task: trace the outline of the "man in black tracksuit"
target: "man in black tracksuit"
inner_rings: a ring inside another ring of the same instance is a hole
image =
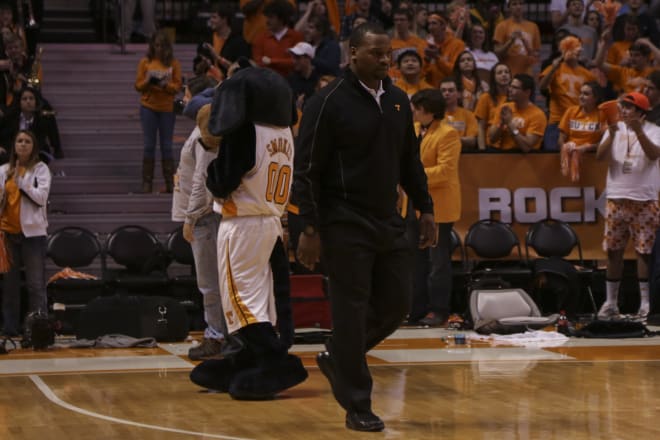
[[[410,301],[412,250],[406,238],[404,221],[397,211],[397,184],[401,185],[421,213],[420,247],[427,247],[436,240],[432,205],[413,127],[410,105],[406,94],[392,85],[387,75],[391,50],[390,39],[380,26],[369,23],[355,29],[350,40],[351,64],[344,74],[308,100],[302,119],[296,150],[292,203],[297,206],[306,227],[299,237],[298,258],[306,267],[313,267],[320,255],[322,242],[323,263],[329,278],[334,335],[327,345],[328,351],[317,355],[317,363],[330,382],[335,398],[346,411],[346,427],[362,431],[381,431],[385,425],[371,410],[372,381],[364,354],[396,330],[406,316]]]

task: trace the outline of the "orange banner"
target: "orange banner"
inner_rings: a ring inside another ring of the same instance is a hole
[[[605,207],[604,189],[606,181],[607,163],[597,161],[592,153],[584,157],[579,183],[574,183],[560,173],[559,154],[463,154],[460,160],[460,175],[462,191],[462,219],[454,225],[460,236],[464,238],[469,226],[480,219],[493,218],[511,224],[520,241],[524,257],[524,238],[530,224],[542,219],[551,218],[565,221],[574,228],[580,238],[584,259],[602,259],[607,258],[602,248]],[[626,258],[634,258],[634,254],[629,247]],[[569,258],[577,258],[576,252]]]

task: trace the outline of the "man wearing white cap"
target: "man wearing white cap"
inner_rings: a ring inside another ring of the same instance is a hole
[[[292,72],[287,78],[296,98],[297,106],[301,111],[305,100],[314,94],[316,86],[320,77],[319,73],[312,63],[314,56],[314,49],[308,42],[300,42],[288,50],[291,54],[293,58],[293,67]]]

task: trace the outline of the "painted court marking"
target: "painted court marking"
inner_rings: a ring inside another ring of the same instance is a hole
[[[83,409],[68,403],[60,399],[44,381],[38,375],[30,375],[29,377],[40,391],[52,402],[68,410],[84,415],[116,423],[143,428],[202,437],[229,440],[253,440],[243,437],[237,437],[192,431],[178,429],[140,423],[108,416]]]

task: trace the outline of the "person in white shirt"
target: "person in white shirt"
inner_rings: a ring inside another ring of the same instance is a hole
[[[598,313],[598,319],[610,319],[619,317],[618,297],[620,282],[623,272],[623,258],[628,239],[632,238],[637,257],[637,271],[640,293],[640,307],[636,316],[640,321],[645,322],[649,312],[649,267],[650,256],[655,240],[655,232],[660,225],[660,209],[658,205],[658,192],[660,180],[660,170],[657,165],[660,154],[660,127],[645,120],[650,107],[648,98],[639,92],[631,92],[622,96],[619,100],[621,121],[609,127],[598,147],[596,155],[599,160],[607,160],[609,164],[606,187],[607,203],[603,246],[607,253],[606,292],[607,298]]]

